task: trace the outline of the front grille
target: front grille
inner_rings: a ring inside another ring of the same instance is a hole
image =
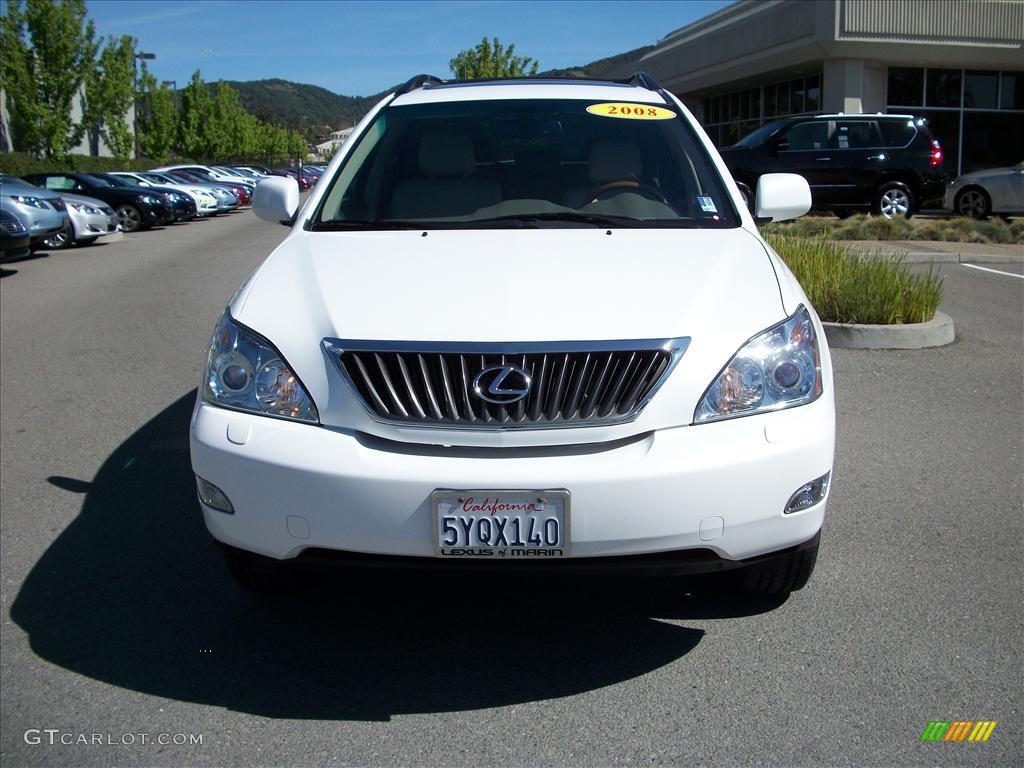
[[[6,211],[0,211],[0,227],[3,231],[13,235],[21,235],[27,232],[27,230],[18,218]]]
[[[621,423],[634,419],[661,385],[685,350],[689,338],[603,342],[436,344],[325,340],[325,346],[346,380],[375,419],[405,425],[475,429],[498,429],[576,427]],[[488,402],[473,387],[479,373],[502,365],[518,368],[530,377],[528,395],[511,403]]]

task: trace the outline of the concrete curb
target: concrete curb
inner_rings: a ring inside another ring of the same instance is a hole
[[[862,258],[873,259],[901,260],[908,264],[921,263],[988,263],[1003,264],[1024,263],[1024,245],[1020,254],[972,253],[926,252],[908,252],[884,251],[856,246],[846,248],[847,252]]]
[[[952,318],[944,313],[937,311],[934,318],[929,322],[900,325],[883,325],[823,323],[825,331],[830,347],[850,349],[918,349],[942,346],[952,343],[955,339],[954,324]]]

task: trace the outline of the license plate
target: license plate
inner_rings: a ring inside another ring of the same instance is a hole
[[[568,549],[569,492],[565,490],[524,491],[520,490],[437,490],[432,493],[435,551],[439,556],[454,557],[508,559],[535,559],[564,557]]]

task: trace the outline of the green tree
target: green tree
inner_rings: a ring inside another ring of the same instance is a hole
[[[286,130],[277,125],[266,123],[261,123],[258,143],[260,155],[265,163],[271,165],[285,162],[288,157],[288,134]]]
[[[181,92],[181,109],[179,122],[178,141],[179,149],[183,155],[196,159],[209,159],[210,142],[207,135],[207,128],[213,108],[213,101],[208,86],[202,79],[200,70],[196,70],[189,83]]]
[[[308,143],[302,134],[297,131],[289,131],[288,136],[288,154],[289,158],[295,158],[304,161],[309,152]]]
[[[24,7],[18,0],[6,3],[6,12],[0,19],[0,66],[9,113],[14,149],[61,159],[81,141],[85,128],[84,123],[73,119],[73,101],[81,95],[85,79],[95,66],[96,49],[94,24],[85,20],[86,13],[84,0],[26,0]]]
[[[139,148],[142,155],[162,163],[169,158],[170,151],[177,139],[178,119],[176,104],[176,93],[164,85],[157,86],[156,78],[148,72],[144,62],[139,83],[139,110],[137,116],[137,124],[139,136]]]
[[[539,63],[533,58],[514,56],[515,45],[511,43],[506,49],[496,37],[489,41],[486,35],[475,48],[464,50],[450,60],[450,68],[458,80],[469,80],[491,78],[518,77],[537,74]]]
[[[134,155],[134,126],[130,124],[129,115],[135,101],[135,39],[126,35],[119,39],[109,38],[98,59],[98,65],[86,75],[86,93],[83,122],[89,127],[94,126],[109,148],[114,157],[124,162]]]

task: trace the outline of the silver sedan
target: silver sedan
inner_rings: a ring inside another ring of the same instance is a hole
[[[977,219],[983,219],[994,213],[1000,215],[1024,214],[1024,161],[1011,167],[978,171],[961,175],[947,186],[944,203],[945,208],[952,209],[955,213]]]
[[[118,232],[116,214],[108,204],[95,198],[65,193],[61,193],[60,197],[64,200],[72,223],[73,235],[65,230],[56,233],[43,242],[47,248],[58,249],[70,246],[72,242],[84,245],[93,243],[97,238]]]

